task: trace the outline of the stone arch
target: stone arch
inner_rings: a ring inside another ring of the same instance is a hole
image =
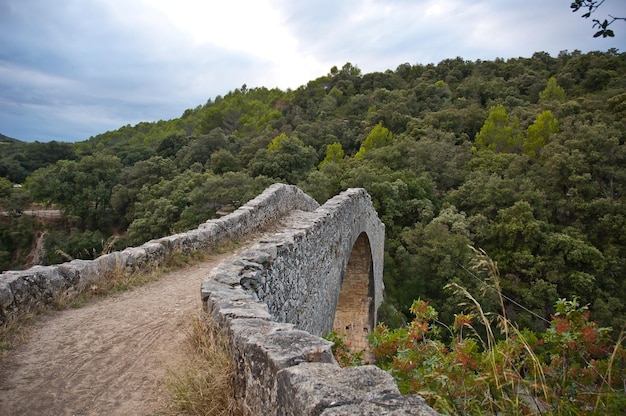
[[[371,332],[375,326],[376,316],[374,270],[372,258],[372,251],[368,235],[363,231],[356,240],[353,246],[342,278],[333,325],[333,331],[339,334],[345,335],[345,341],[350,347],[353,352],[364,351],[364,360],[369,361],[369,346],[366,335]]]

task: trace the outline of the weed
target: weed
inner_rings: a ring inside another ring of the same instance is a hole
[[[35,313],[28,313],[22,315],[17,318],[13,317],[9,317],[0,327],[0,363],[16,346],[25,342],[28,339],[30,324],[34,321]]]
[[[172,400],[176,407],[187,414],[196,415],[237,415],[242,414],[239,404],[235,398],[235,368],[227,337],[221,333],[215,322],[205,313],[190,315],[185,321],[185,330],[187,351],[175,369],[170,369],[167,384]]]
[[[363,364],[363,351],[357,352],[353,352],[345,339],[345,335],[333,331],[322,338],[332,342],[333,342],[332,352],[335,359],[341,367],[354,366],[358,366]]]
[[[626,414],[626,350],[623,345],[626,340],[626,334],[622,331],[615,346],[610,345],[609,328],[601,328],[594,322],[589,321],[589,313],[586,306],[581,306],[575,296],[573,300],[561,299],[557,301],[549,328],[538,334],[526,329],[520,330],[506,318],[496,265],[482,252],[476,251],[476,265],[489,273],[488,283],[499,295],[503,314],[496,316],[487,315],[475,297],[464,288],[457,285],[449,285],[469,300],[470,313],[458,314],[451,329],[453,335],[451,344],[447,345],[437,339],[433,326],[437,322],[437,313],[426,301],[416,300],[411,308],[415,318],[407,327],[392,330],[381,324],[371,334],[370,341],[379,366],[392,373],[403,393],[419,393],[438,411],[450,414],[533,414],[551,415]]]
[[[50,304],[53,309],[58,311],[66,309],[71,302],[72,297],[70,291],[66,290],[53,297]]]

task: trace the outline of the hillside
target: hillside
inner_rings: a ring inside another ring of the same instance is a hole
[[[8,143],[17,141],[17,140],[10,137],[4,135],[0,133],[0,143]]]
[[[514,301],[506,305],[510,315],[520,326],[542,327],[558,298],[578,296],[602,325],[622,328],[626,317],[626,197],[623,190],[626,183],[626,54],[611,51],[586,53],[564,51],[554,58],[541,51],[528,58],[472,62],[457,58],[426,65],[401,64],[394,70],[365,74],[349,63],[294,90],[243,87],[184,112],[180,118],[121,127],[73,145],[49,144],[17,145],[0,160],[0,204],[12,214],[0,223],[0,264],[3,269],[23,267],[34,234],[47,226],[18,214],[31,201],[56,205],[64,211],[63,227],[49,230],[46,245],[47,263],[64,261],[67,257],[84,258],[190,228],[211,217],[222,207],[234,207],[254,196],[274,181],[296,184],[321,202],[348,187],[366,187],[386,228],[386,308],[381,318],[399,324],[407,313],[412,301],[420,296],[437,308],[442,322],[451,322],[462,298],[443,288],[452,281],[470,289],[488,311],[498,309],[496,297],[483,291],[482,277],[471,271],[474,253],[468,246],[483,248],[499,267],[503,292]],[[24,188],[11,188],[11,182],[24,182]]]

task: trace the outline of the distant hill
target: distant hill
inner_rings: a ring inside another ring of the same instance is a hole
[[[6,136],[2,134],[0,134],[0,142],[20,142],[19,140]]]
[[[27,176],[36,170],[64,159],[74,160],[76,157],[73,144],[67,143],[61,143],[53,141],[45,143],[35,142],[25,142],[0,134],[0,146],[2,146],[2,151],[0,155],[0,177],[4,177],[15,183],[23,183]]]

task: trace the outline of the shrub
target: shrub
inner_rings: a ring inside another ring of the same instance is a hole
[[[626,335],[623,330],[616,344],[611,343],[610,328],[602,328],[590,321],[588,308],[579,304],[578,298],[558,300],[549,327],[540,333],[519,329],[503,315],[491,319],[484,313],[479,303],[463,287],[455,287],[470,300],[470,312],[456,315],[452,328],[447,328],[453,335],[450,344],[444,344],[438,334],[437,311],[424,301],[416,300],[410,309],[415,318],[405,327],[391,330],[381,323],[370,335],[372,350],[378,365],[393,375],[403,393],[417,393],[423,396],[430,405],[440,412],[451,414],[540,414],[545,415],[626,414],[626,392],[623,382],[626,378],[626,350],[624,346]],[[499,291],[497,267],[488,259],[493,287]]]

